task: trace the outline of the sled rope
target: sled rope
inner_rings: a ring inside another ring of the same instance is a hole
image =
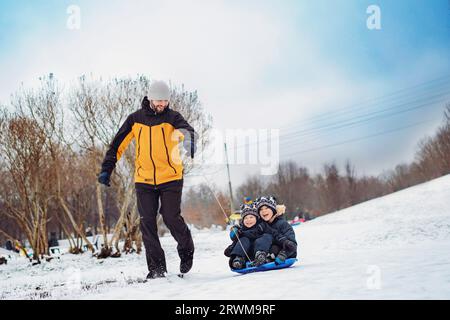
[[[228,217],[224,209],[221,204],[216,195],[212,189],[209,185],[209,183],[206,177],[202,174],[201,174],[205,181],[208,188],[213,195],[215,199],[220,207],[222,212],[225,217],[225,221],[229,220],[228,219]],[[253,263],[253,261],[249,256],[242,243],[237,233],[235,232],[236,237],[247,258],[250,263]]]

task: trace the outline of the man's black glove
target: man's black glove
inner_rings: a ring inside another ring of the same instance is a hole
[[[183,140],[183,146],[186,151],[187,155],[193,159],[196,151],[196,144],[191,142],[191,140],[190,138]]]
[[[105,172],[101,172],[98,177],[98,182],[101,184],[103,184],[109,187],[110,185],[110,174],[108,172],[104,171]]]
[[[183,146],[186,151],[187,155],[193,159],[197,148],[196,142],[197,142],[195,137],[193,137],[187,130],[183,130],[183,128],[181,131],[184,135]]]

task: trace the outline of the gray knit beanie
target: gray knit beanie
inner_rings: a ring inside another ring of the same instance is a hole
[[[168,85],[163,81],[154,81],[150,86],[148,96],[149,100],[170,100],[170,90]]]

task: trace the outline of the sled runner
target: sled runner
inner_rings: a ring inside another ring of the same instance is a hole
[[[231,269],[231,271],[242,274],[246,274],[248,273],[265,271],[276,270],[291,267],[295,262],[299,261],[295,258],[289,258],[282,264],[278,264],[278,265],[273,262],[267,263],[262,265],[258,267],[255,267],[251,266],[249,262],[247,262],[247,267],[243,269]]]

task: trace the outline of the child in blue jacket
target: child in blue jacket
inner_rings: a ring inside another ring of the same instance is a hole
[[[255,203],[258,213],[262,220],[266,222],[272,230],[273,239],[273,243],[270,249],[270,255],[276,264],[284,263],[287,258],[296,258],[297,254],[297,242],[295,237],[295,233],[291,225],[277,213],[277,203],[275,198],[271,196],[272,197],[261,197],[256,200]]]

